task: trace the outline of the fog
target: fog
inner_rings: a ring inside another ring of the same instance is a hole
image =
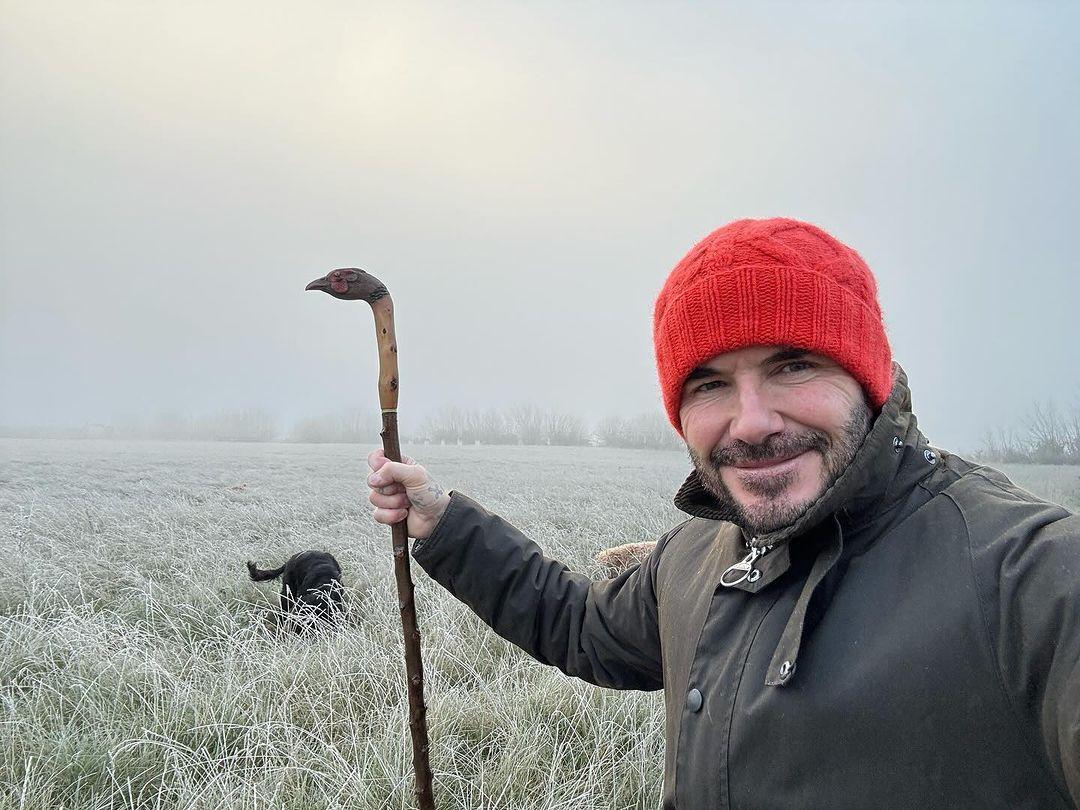
[[[920,423],[937,446],[974,448],[985,428],[1019,423],[1036,401],[1080,404],[1076,192],[1080,184],[1080,6],[1073,4],[755,3],[726,4],[276,3],[4,2],[0,8],[0,425],[74,425],[171,410],[189,414],[258,406],[286,421],[347,406],[377,407],[375,331],[368,307],[304,291],[305,284],[334,267],[360,266],[384,280],[396,300],[403,426],[445,406],[505,408],[523,402],[598,417],[661,410],[651,347],[651,306],[667,272],[702,235],[733,218],[784,215],[815,222],[860,251],[876,274],[894,356],[907,370]]]

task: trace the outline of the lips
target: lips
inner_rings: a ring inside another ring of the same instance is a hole
[[[743,470],[767,470],[778,467],[801,456],[805,451],[798,453],[778,458],[762,460],[748,461],[741,461],[733,465],[736,469]]]

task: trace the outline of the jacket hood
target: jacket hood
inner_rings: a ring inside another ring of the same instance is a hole
[[[834,513],[849,525],[858,525],[863,519],[888,508],[891,493],[901,493],[906,489],[899,480],[902,460],[914,452],[920,453],[931,466],[938,459],[917,427],[917,421],[911,409],[911,398],[905,371],[893,362],[893,384],[890,394],[848,467],[794,523],[770,533],[752,537],[744,533],[747,544],[753,548],[775,547],[809,531]],[[734,510],[722,504],[707,490],[694,469],[676,494],[674,502],[680,510],[692,516],[736,523]],[[906,465],[910,474],[919,477],[926,472],[925,467]]]

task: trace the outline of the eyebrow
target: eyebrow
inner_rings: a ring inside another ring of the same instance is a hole
[[[784,347],[767,358],[763,364],[771,364],[798,359],[810,354],[809,350],[799,349],[792,347]],[[723,372],[718,371],[707,366],[697,366],[686,376],[686,381],[721,375]]]

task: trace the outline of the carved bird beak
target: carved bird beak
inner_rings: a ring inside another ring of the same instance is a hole
[[[305,287],[305,291],[320,290],[327,290],[329,287],[329,282],[325,276],[311,282]]]

